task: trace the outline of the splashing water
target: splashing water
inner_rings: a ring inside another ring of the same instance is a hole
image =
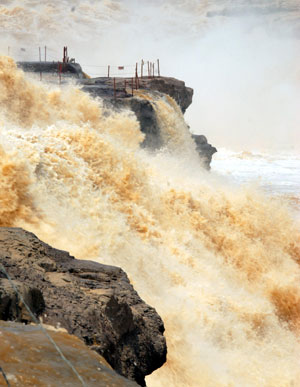
[[[56,247],[69,251],[78,258],[91,259],[120,266],[126,271],[139,294],[160,313],[165,323],[168,346],[168,363],[148,378],[149,386],[277,386],[300,385],[299,355],[300,299],[299,282],[300,234],[284,206],[274,199],[266,198],[258,192],[235,188],[202,170],[201,163],[195,156],[195,150],[184,134],[187,129],[178,108],[168,99],[154,102],[165,138],[171,140],[161,152],[152,155],[138,147],[143,138],[135,117],[128,112],[117,113],[105,111],[100,101],[94,100],[79,90],[69,87],[59,90],[27,80],[10,58],[0,57],[0,118],[1,144],[0,217],[2,226],[21,226],[37,234],[39,238]],[[177,141],[182,152],[173,152]]]

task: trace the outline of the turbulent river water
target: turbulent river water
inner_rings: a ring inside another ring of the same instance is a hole
[[[58,88],[25,78],[9,57],[0,56],[0,203],[0,226],[22,226],[53,246],[66,250],[77,257],[120,266],[127,272],[132,283],[143,299],[155,307],[164,320],[168,345],[168,362],[146,380],[149,386],[300,386],[300,266],[300,236],[296,207],[299,196],[298,159],[290,158],[260,159],[257,152],[254,157],[247,153],[220,153],[213,163],[211,173],[204,171],[188,133],[187,126],[175,102],[167,98],[156,101],[155,106],[163,135],[169,140],[165,149],[153,154],[138,147],[143,138],[135,117],[128,112],[118,113],[111,112],[79,90],[72,87]],[[41,21],[40,7],[32,8],[33,1],[16,9],[16,2],[6,1],[0,10],[3,23],[11,29],[9,37],[15,42],[29,42],[32,31],[22,38],[22,31],[14,30],[15,16],[26,15],[25,24],[31,25],[45,37],[59,28],[53,13],[67,9],[73,25],[83,25],[83,36],[88,35],[97,21],[97,12],[102,15],[103,23],[119,22],[114,11],[120,2],[100,2],[112,13],[101,13],[96,2],[86,2],[80,18],[66,1],[50,14],[48,30],[44,24],[29,24],[30,20]],[[232,121],[217,104],[210,111],[215,121],[205,120],[209,128],[220,116],[227,128]],[[294,135],[297,121],[290,123],[286,114],[288,134]],[[286,88],[273,103],[284,100],[283,109],[287,106]],[[258,175],[262,184],[245,184]],[[295,205],[284,199],[285,195],[294,196]],[[244,139],[248,136],[240,119]],[[289,106],[294,118],[294,100]],[[128,10],[122,17],[131,15]]]
[[[275,153],[251,152],[248,151],[238,152],[229,151],[225,149],[220,149],[218,153],[214,158],[212,165],[213,171],[221,176],[225,176],[235,184],[255,187],[272,196],[276,196],[285,202],[290,204],[291,208],[291,213],[295,218],[299,219],[300,215],[300,158],[298,153],[294,152],[279,152]]]

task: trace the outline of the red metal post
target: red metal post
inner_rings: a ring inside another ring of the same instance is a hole
[[[67,46],[64,46],[63,53],[63,63],[66,63],[68,60],[68,53]]]

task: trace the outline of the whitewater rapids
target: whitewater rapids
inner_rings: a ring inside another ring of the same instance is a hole
[[[0,177],[0,225],[24,227],[54,247],[66,250],[77,257],[120,266],[127,272],[134,286],[144,300],[155,307],[164,320],[168,347],[168,360],[165,366],[146,379],[149,386],[300,386],[300,347],[299,340],[300,318],[300,233],[287,208],[281,202],[254,191],[235,188],[225,181],[202,170],[183,118],[174,101],[168,98],[156,101],[155,105],[167,146],[155,155],[139,148],[143,138],[136,118],[129,112],[117,113],[105,111],[100,101],[94,100],[79,90],[68,86],[61,90],[26,79],[9,57],[0,57],[0,120],[1,142]]]

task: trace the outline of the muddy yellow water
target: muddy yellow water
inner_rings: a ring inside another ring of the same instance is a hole
[[[130,112],[106,112],[100,101],[93,100],[79,90],[67,87],[61,90],[26,79],[9,58],[3,56],[0,60],[0,122],[1,144],[0,171],[0,224],[4,226],[22,226],[52,245],[69,251],[78,258],[95,260],[122,267],[143,299],[156,308],[165,322],[168,351],[168,363],[148,378],[148,386],[226,386],[277,387],[300,386],[300,346],[299,341],[300,319],[300,229],[283,203],[254,190],[233,187],[225,179],[203,171],[180,110],[170,98],[152,99],[166,147],[154,154],[140,148],[139,144],[143,139],[137,120]],[[77,360],[84,372],[84,360],[81,355]]]

